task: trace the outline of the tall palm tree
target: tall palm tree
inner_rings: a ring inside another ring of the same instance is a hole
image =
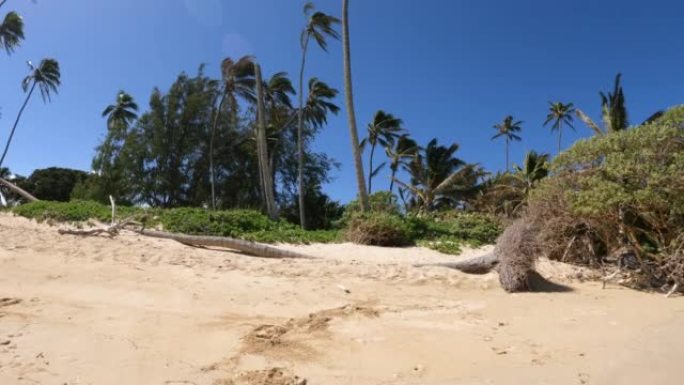
[[[128,128],[133,121],[137,119],[138,106],[131,95],[122,90],[118,92],[116,102],[106,107],[102,114],[102,116],[107,118],[107,125],[109,130],[113,131],[117,134],[124,134],[126,129]],[[122,129],[124,132],[117,132]]]
[[[209,160],[212,209],[216,209],[216,200],[215,187],[216,179],[214,163],[214,157],[215,138],[221,113],[226,109],[230,115],[229,120],[234,119],[237,112],[237,108],[238,98],[242,98],[251,102],[255,101],[254,89],[255,85],[254,74],[254,61],[252,56],[244,56],[237,60],[237,62],[230,58],[225,58],[222,62],[221,66],[222,84],[221,96],[219,100],[219,104],[214,115],[214,121],[212,127],[209,144]]]
[[[57,93],[60,82],[60,72],[59,63],[54,59],[48,58],[42,60],[36,68],[30,61],[27,64],[32,72],[22,80],[22,87],[25,93],[28,91],[25,101],[20,109],[7,141],[2,155],[0,158],[0,166],[2,166],[17,127],[23,113],[36,87],[40,90],[41,95],[44,102],[50,101],[51,97],[51,93]]]
[[[419,149],[417,143],[406,134],[399,137],[393,146],[386,146],[385,151],[390,163],[391,176],[390,177],[390,185],[389,190],[391,196],[393,193],[393,189],[397,172],[400,166],[407,160],[410,162],[416,155]]]
[[[279,72],[272,75],[269,80],[264,82],[265,103],[267,111],[268,122],[267,127],[267,141],[270,145],[268,149],[269,151],[269,165],[275,181],[276,166],[275,162],[282,142],[282,137],[284,130],[292,124],[296,120],[296,115],[293,111],[291,96],[296,94],[292,83],[285,72]]]
[[[552,122],[551,131],[558,131],[558,153],[560,154],[562,146],[562,129],[565,124],[574,130],[573,121],[573,114],[575,110],[573,103],[569,103],[565,104],[561,102],[549,102],[549,112],[543,126],[545,126]]]
[[[298,119],[297,140],[298,162],[298,177],[299,205],[300,223],[302,228],[306,228],[306,224],[304,178],[304,154],[303,131],[304,119],[303,115],[304,101],[303,91],[304,83],[304,73],[306,61],[306,56],[310,39],[313,38],[321,49],[327,52],[327,43],[326,38],[330,37],[334,39],[339,39],[339,35],[334,26],[339,23],[339,19],[321,12],[315,12],[315,8],[312,2],[306,2],[303,9],[307,21],[304,29],[302,32],[300,41],[302,52],[301,64],[299,76],[299,98]]]
[[[590,128],[594,131],[596,135],[602,135],[608,133],[615,132],[627,129],[629,126],[628,116],[626,108],[624,93],[621,83],[621,75],[619,72],[615,78],[612,92],[605,93],[599,92],[601,99],[601,111],[603,124],[603,128],[597,124],[585,113],[581,109],[576,109],[576,115]]]
[[[514,120],[513,116],[510,115],[505,117],[502,123],[499,123],[493,126],[497,130],[497,134],[492,137],[492,140],[496,139],[500,137],[505,137],[506,167],[506,171],[510,170],[509,169],[509,146],[511,141],[520,141],[521,137],[515,133],[522,131],[520,130],[523,128],[521,126],[523,122]]]
[[[380,170],[384,165],[384,163],[376,169],[373,168],[373,164],[375,148],[379,143],[383,148],[392,147],[396,139],[403,130],[400,126],[403,124],[402,120],[395,117],[379,109],[374,116],[373,120],[368,126],[368,136],[361,141],[360,145],[363,149],[366,144],[370,144],[371,148],[369,160],[368,194],[372,194],[372,179]]]
[[[273,221],[278,219],[277,207],[275,203],[273,181],[272,179],[273,175],[270,170],[266,137],[266,114],[264,90],[264,84],[262,78],[260,64],[254,63],[257,101],[257,151],[260,176],[262,183],[264,198],[268,215]]]
[[[343,59],[345,92],[345,103],[347,108],[347,112],[350,135],[358,192],[362,210],[364,212],[370,211],[370,201],[366,190],[364,172],[359,141],[358,132],[353,100],[353,94],[351,64],[348,8],[349,4],[349,0],[342,0],[342,8],[343,48]]]
[[[21,44],[21,42],[24,38],[24,31],[23,33],[24,25],[23,20],[21,16],[15,12],[9,12],[5,17],[3,21],[0,25],[0,47],[4,49],[7,53],[9,55],[13,53],[15,48]]]

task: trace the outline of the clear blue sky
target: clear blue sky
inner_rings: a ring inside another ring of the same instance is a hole
[[[359,127],[363,130],[375,111],[381,108],[402,118],[413,136],[423,143],[436,136],[442,143],[459,142],[459,156],[468,161],[480,163],[490,170],[504,168],[503,142],[491,142],[492,126],[509,113],[524,121],[523,142],[513,144],[511,159],[518,163],[528,149],[555,153],[555,137],[543,126],[548,100],[571,101],[598,120],[600,90],[610,89],[615,73],[622,72],[631,122],[638,123],[655,111],[684,101],[684,5],[682,1],[577,0],[561,2],[543,0],[352,0],[350,15],[355,93]],[[27,39],[13,56],[0,55],[0,140],[4,143],[23,96],[19,83],[28,70],[23,62],[52,56],[61,62],[63,87],[49,106],[36,97],[29,105],[5,164],[14,171],[26,175],[36,168],[59,166],[88,170],[94,149],[105,133],[105,123],[99,114],[121,88],[127,90],[145,107],[153,86],[166,90],[181,70],[194,73],[200,63],[206,63],[214,75],[222,57],[256,54],[267,74],[285,70],[295,77],[299,61],[298,35],[304,21],[299,0],[37,0],[9,0],[0,11],[0,16],[13,9],[24,15]],[[314,146],[342,162],[342,168],[326,191],[334,198],[346,201],[354,196],[354,180],[344,111],[332,119]],[[342,90],[341,45],[332,41],[329,55],[312,48],[307,75],[315,75]],[[340,16],[341,0],[317,0],[318,9]],[[567,134],[564,145],[590,133],[579,121],[576,134]],[[375,186],[382,187],[388,180],[382,175]]]

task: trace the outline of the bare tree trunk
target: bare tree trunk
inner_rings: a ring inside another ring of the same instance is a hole
[[[348,11],[348,6],[349,0],[342,0],[343,50],[344,81],[345,85],[345,100],[349,124],[350,136],[354,161],[358,190],[362,211],[366,212],[370,211],[370,204],[369,197],[366,190],[364,173],[359,142],[353,99],[350,45]]]
[[[448,263],[420,264],[413,265],[416,267],[442,267],[459,270],[465,273],[474,274],[485,274],[490,272],[498,264],[499,258],[493,253],[491,254],[487,254],[483,256],[472,258],[456,262]]]
[[[140,234],[151,237],[174,240],[186,245],[196,246],[219,247],[237,250],[248,254],[266,258],[299,259],[316,259],[316,257],[280,249],[267,245],[233,238],[212,236],[197,236],[181,234],[177,234],[144,229],[139,231]]]
[[[270,168],[266,138],[266,115],[264,103],[264,95],[263,84],[260,65],[255,63],[255,73],[257,93],[257,149],[259,161],[260,174],[262,182],[267,212],[269,216],[272,220],[278,220],[278,215],[277,208],[275,202],[272,175]]]
[[[373,167],[373,160],[375,148],[375,145],[371,145],[371,149],[369,161],[369,166],[368,187],[368,191],[369,197],[372,193],[372,187]]]
[[[29,193],[15,185],[6,180],[2,178],[0,178],[0,184],[4,185],[12,191],[21,196],[30,202],[39,201],[38,199]]]

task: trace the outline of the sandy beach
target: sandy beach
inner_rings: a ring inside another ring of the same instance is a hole
[[[508,295],[499,288],[496,273],[474,276],[443,268],[414,268],[413,263],[442,262],[489,252],[489,248],[465,251],[459,258],[420,248],[387,249],[346,244],[283,247],[321,258],[316,260],[272,260],[255,258],[223,250],[192,248],[170,241],[124,233],[114,239],[57,235],[57,228],[2,213],[0,225],[0,384],[111,385],[178,385],[425,384],[676,384],[684,348],[684,299],[634,291],[585,279],[592,273],[570,266],[540,260],[538,271],[567,290]]]

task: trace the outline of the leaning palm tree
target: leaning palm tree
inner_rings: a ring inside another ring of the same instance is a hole
[[[20,109],[9,136],[0,160],[0,166],[2,166],[17,127],[23,113],[36,87],[40,90],[41,95],[44,102],[50,101],[51,97],[51,93],[57,93],[60,82],[60,72],[59,63],[54,59],[48,58],[42,60],[36,68],[30,61],[27,63],[32,72],[22,80],[22,87],[24,92],[28,92],[24,102]]]
[[[549,102],[549,112],[543,126],[545,126],[552,122],[551,131],[558,131],[558,153],[560,154],[562,146],[562,134],[563,126],[566,125],[574,130],[573,121],[573,114],[575,110],[573,103],[569,103],[565,104],[561,102]]]
[[[361,207],[364,212],[370,211],[370,201],[366,190],[364,173],[361,155],[361,149],[359,145],[358,132],[353,101],[351,62],[349,26],[348,10],[349,0],[342,0],[342,12],[343,16],[342,20],[343,32],[343,57],[344,71],[345,97],[352,149],[353,154],[358,191]]]
[[[7,53],[9,55],[13,53],[15,48],[21,44],[21,42],[24,38],[24,31],[23,33],[24,25],[23,20],[21,16],[15,12],[9,12],[0,25],[0,48],[4,49]]]
[[[216,208],[215,179],[214,154],[215,138],[221,113],[225,110],[230,114],[229,119],[235,119],[238,107],[238,98],[242,98],[251,102],[255,101],[254,90],[255,85],[254,74],[254,61],[252,56],[244,56],[236,62],[229,58],[225,58],[221,63],[222,88],[218,106],[215,112],[209,143],[209,160],[212,210]]]
[[[368,194],[372,194],[372,179],[381,169],[385,164],[385,162],[375,169],[373,168],[374,152],[378,144],[385,148],[391,148],[393,144],[403,130],[401,126],[403,123],[401,119],[396,118],[391,114],[378,110],[374,116],[373,120],[368,126],[368,136],[361,141],[360,145],[363,149],[368,143],[371,147],[369,161]]]
[[[308,89],[308,94],[302,115],[305,121],[312,129],[318,129],[327,123],[327,117],[329,112],[337,114],[340,108],[332,102],[339,92],[337,89],[331,87],[317,78],[313,78],[309,80]]]
[[[391,197],[392,195],[397,172],[402,164],[406,164],[405,162],[413,159],[416,155],[419,149],[417,143],[406,134],[399,136],[394,146],[386,146],[385,151],[390,163],[388,163],[391,171],[389,192]]]
[[[576,110],[576,114],[587,126],[593,130],[596,135],[603,135],[607,133],[615,132],[627,129],[629,125],[625,101],[624,92],[621,83],[621,75],[619,72],[615,78],[614,84],[612,92],[605,93],[599,92],[601,99],[601,111],[603,126],[602,128],[597,124],[585,113],[579,109]]]
[[[506,170],[509,171],[509,146],[511,141],[520,141],[521,137],[518,135],[516,133],[521,131],[522,127],[521,126],[523,122],[514,120],[513,116],[510,115],[505,117],[502,123],[499,123],[493,126],[498,132],[490,139],[494,140],[500,137],[505,137],[506,166]]]
[[[306,56],[310,39],[313,38],[321,49],[327,52],[327,36],[339,40],[339,34],[333,27],[339,23],[339,19],[321,12],[314,12],[315,8],[312,2],[306,2],[303,9],[307,22],[305,27],[301,35],[301,44],[302,54],[299,81],[299,98],[298,119],[297,140],[298,162],[298,179],[300,225],[306,229],[305,197],[304,184],[304,145],[303,140],[304,118],[303,114],[304,102],[303,92],[304,82],[304,73],[306,61]]]

